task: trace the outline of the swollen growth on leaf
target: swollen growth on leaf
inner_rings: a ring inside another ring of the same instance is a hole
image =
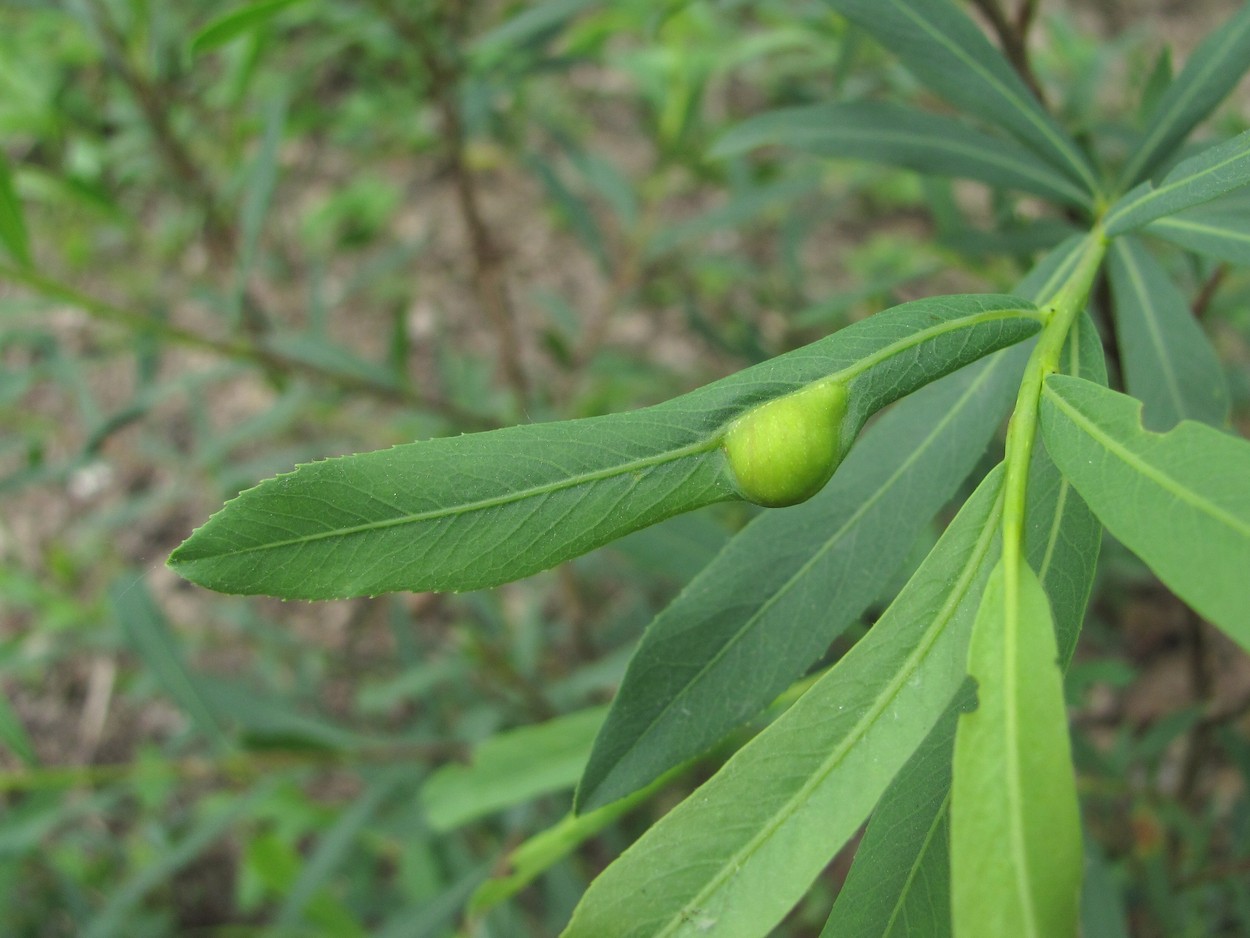
[[[844,455],[842,427],[847,409],[847,388],[838,381],[824,381],[759,406],[740,417],[725,434],[724,447],[735,482],[745,499],[767,507],[781,507],[797,504],[811,497],[827,483]]]

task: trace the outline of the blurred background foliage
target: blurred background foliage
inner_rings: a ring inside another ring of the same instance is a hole
[[[1030,201],[878,167],[770,152],[717,160],[710,148],[738,120],[777,106],[875,96],[934,101],[878,49],[815,2],[263,0],[251,3],[9,0],[0,9],[0,405],[0,931],[7,935],[328,934],[531,936],[556,934],[594,873],[716,766],[717,756],[578,831],[564,825],[507,862],[508,852],[563,818],[590,741],[641,628],[749,517],[740,505],[679,518],[525,582],[473,595],[406,595],[311,605],[210,595],[165,571],[162,558],[227,497],[293,463],[420,438],[644,406],[796,346],[898,301],[941,292],[1004,291],[1067,224]],[[1070,679],[1087,824],[1100,849],[1109,923],[1125,912],[1134,936],[1250,933],[1250,666],[1111,543],[1085,637]],[[1084,139],[1111,153],[1167,62],[1162,36],[1180,58],[1234,3],[1071,2],[1041,4],[1032,38],[1033,67],[1051,104]],[[1226,363],[1242,431],[1250,427],[1250,278],[1192,258],[1181,272]],[[850,858],[839,858],[777,934],[818,934]],[[1213,122],[1219,135],[1246,129],[1244,94]]]

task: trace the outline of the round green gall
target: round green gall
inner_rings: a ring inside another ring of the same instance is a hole
[[[836,381],[823,381],[761,405],[739,417],[726,432],[723,444],[734,479],[742,495],[752,502],[768,507],[782,507],[796,504],[809,498],[821,489],[833,474],[843,455],[842,430],[847,404],[847,387]]]

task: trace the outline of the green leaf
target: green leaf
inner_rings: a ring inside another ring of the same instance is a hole
[[[1244,266],[1250,266],[1250,218],[1244,210],[1210,207],[1160,219],[1151,223],[1145,231],[1200,254]]]
[[[873,316],[822,340],[662,404],[634,412],[556,423],[524,426],[398,446],[389,450],[322,461],[262,483],[228,503],[169,556],[170,567],[189,579],[214,589],[308,599],[324,599],[402,590],[466,590],[490,586],[529,575],[666,517],[739,495],[728,472],[720,442],[733,420],[759,405],[828,378],[845,383],[850,394],[843,438],[848,445],[870,413],[932,380],[1036,332],[1038,325],[1027,302],[1011,297],[967,296],[926,299]]]
[[[427,780],[421,792],[421,799],[431,827],[440,832],[451,830],[477,818],[550,792],[572,788],[576,783],[607,711],[607,707],[598,707],[556,718],[541,724],[508,731],[492,737],[475,748],[470,765],[449,764],[438,769]]]
[[[1171,155],[1194,127],[1216,107],[1238,83],[1250,62],[1250,5],[1206,36],[1189,56],[1185,68],[1169,85],[1153,110],[1148,124],[1121,174],[1121,189],[1149,175],[1160,163]]]
[[[854,863],[821,934],[821,938],[901,938],[908,935],[941,938],[951,935],[950,900],[948,795],[951,781],[951,764],[958,714],[976,704],[969,681],[884,794],[855,853]]]
[[[1006,412],[1024,360],[1016,350],[950,377],[900,403],[864,435],[824,491],[812,500],[789,511],[765,513],[747,526],[651,624],[630,664],[578,788],[576,810],[602,805],[642,786],[667,769],[706,750],[730,730],[754,716],[827,649],[831,641],[877,599],[927,523],[975,467]]]
[[[1048,452],[1110,532],[1138,556],[1183,600],[1245,647],[1250,648],[1250,604],[1247,600],[1246,574],[1250,564],[1250,442],[1187,420],[1165,434],[1150,433],[1140,425],[1141,402],[1084,380],[1058,375],[1046,379],[1042,400],[1041,425]]]
[[[960,716],[955,746],[951,807],[952,919],[959,936],[1054,938],[1076,935],[1082,863],[1080,822],[1054,627],[1046,594],[1031,567],[1020,558],[1013,578],[1004,557],[990,578],[974,625],[969,655],[969,671],[978,683],[978,710]]]
[[[191,39],[190,48],[191,55],[198,55],[220,47],[247,33],[259,28],[270,21],[287,8],[300,3],[304,0],[258,0],[245,4],[213,20]]]
[[[837,850],[854,834],[893,777],[929,733],[964,679],[967,639],[982,584],[993,562],[1000,511],[1001,472],[993,472],[968,501],[911,580],[872,629],[783,715],[734,755],[714,777],[662,819],[590,885],[565,933],[566,938],[635,938],[713,933],[720,938],[745,938],[767,934],[801,896]]]
[[[821,156],[879,161],[929,174],[976,179],[991,185],[1030,192],[1061,203],[1083,207],[1090,203],[1089,194],[1023,146],[976,130],[960,122],[891,103],[874,101],[812,105],[773,111],[748,120],[730,130],[711,151],[714,156],[732,155],[763,145],[783,145]]]
[[[109,592],[109,598],[124,635],[165,690],[211,742],[220,747],[227,747],[230,741],[222,728],[216,713],[199,680],[187,667],[178,641],[165,617],[150,595],[142,578],[132,575],[113,582]]]
[[[822,937],[835,935],[874,936],[938,936],[950,934],[948,823],[951,760],[955,735],[955,714],[951,711],[949,725],[940,723],[890,786],[872,818]],[[1102,533],[1100,524],[1040,446],[1036,446],[1029,477],[1025,538],[1027,556],[1037,571],[1052,605],[1060,660],[1066,664],[1071,659],[1093,585]],[[1069,336],[1062,363],[1063,370],[1106,383],[1106,369],[1096,327],[1087,316],[1077,322]]]
[[[1070,137],[1056,124],[1001,54],[988,42],[978,26],[948,0],[826,0],[835,9],[875,37],[887,49],[898,55],[903,64],[921,80],[922,84],[968,113],[1015,136],[1039,157],[1049,163],[1090,194],[1095,194],[1101,189],[1088,161]]]
[[[1250,183],[1250,130],[1228,141],[1208,148],[1179,164],[1167,174],[1157,187],[1152,182],[1144,182],[1120,198],[1109,210],[1104,220],[1106,235],[1113,236],[1137,229],[1155,220],[1212,200],[1227,192]]]
[[[1114,240],[1109,249],[1108,267],[1117,332],[1127,391],[1144,402],[1146,428],[1165,431],[1183,419],[1193,419],[1219,426],[1227,422],[1229,411],[1228,392],[1216,353],[1192,314],[1185,298],[1139,240],[1128,236]]]
[[[28,768],[36,766],[38,760],[31,740],[24,727],[20,718],[4,694],[0,692],[0,742]]]
[[[21,203],[15,191],[8,161],[4,154],[0,151],[0,245],[23,267],[29,268],[32,263],[28,235]]]

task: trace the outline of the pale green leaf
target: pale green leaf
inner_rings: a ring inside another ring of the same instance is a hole
[[[1088,206],[1090,195],[1023,146],[978,131],[958,121],[887,102],[874,101],[812,105],[767,112],[734,127],[714,147],[712,155],[730,155],[764,145],[782,145],[822,156],[883,162],[928,174],[975,179],[996,186],[1030,192],[1063,204]]]
[[[1075,935],[1082,864],[1080,822],[1054,627],[1046,594],[1029,564],[1020,558],[1013,577],[1005,559],[995,567],[974,624],[968,666],[978,685],[978,708],[960,717],[955,746],[951,808],[952,915],[955,933],[964,938],[1015,936],[1022,938],[1058,938]]]
[[[420,797],[431,827],[437,831],[448,831],[487,814],[527,801],[539,795],[574,787],[585,763],[592,743],[606,714],[607,707],[597,707],[556,718],[541,724],[523,727],[496,735],[475,747],[469,764],[447,764],[435,771],[423,786]]]
[[[1228,392],[1216,353],[1190,310],[1188,302],[1140,241],[1132,236],[1115,239],[1109,248],[1108,267],[1118,339],[1127,391],[1144,402],[1145,423],[1149,429],[1165,430],[1183,419],[1193,419],[1219,426],[1227,421],[1229,413]]]
[[[1138,556],[1182,599],[1245,647],[1250,648],[1250,591],[1246,576],[1250,560],[1250,442],[1189,420],[1162,435],[1143,429],[1140,402],[1081,379],[1057,375],[1046,379],[1040,422],[1049,454],[1111,533]]]
[[[568,938],[647,938],[715,934],[720,938],[764,936],[798,900],[831,857],[854,834],[895,774],[934,726],[964,678],[967,638],[982,585],[995,555],[1001,473],[995,472],[977,489],[914,576],[870,632],[783,715],[730,759],[720,772],[655,825],[590,886],[565,933]]]
[[[534,573],[664,518],[717,501],[739,497],[720,445],[728,425],[749,409],[824,379],[845,383],[850,397],[842,436],[845,447],[872,412],[928,382],[1034,333],[1039,326],[1027,302],[1011,297],[969,296],[926,299],[871,317],[815,343],[659,405],[634,412],[548,424],[538,424],[403,445],[388,450],[307,464],[240,494],[200,528],[168,558],[171,568],[202,586],[239,593],[267,593],[288,598],[323,599],[401,590],[464,590],[491,586]]]
[[[1242,10],[1207,36],[1190,54],[1183,70],[1169,85],[1152,110],[1150,119],[1121,174],[1122,186],[1130,185],[1150,174],[1159,163],[1171,155],[1192,129],[1218,105],[1236,85],[1250,65],[1250,6],[1243,6]]]
[[[1210,147],[1178,164],[1157,186],[1150,182],[1143,183],[1121,197],[1110,209],[1104,219],[1105,232],[1110,236],[1122,234],[1142,227],[1155,220],[1212,200],[1225,193],[1250,183],[1250,130],[1228,141]]]
[[[1100,187],[1087,159],[1072,140],[1051,118],[999,51],[992,46],[974,22],[948,0],[826,0],[835,9],[874,36],[885,47],[897,55],[903,63],[928,88],[975,117],[1016,137],[1039,157],[1054,166],[1086,192],[1097,193]]]

